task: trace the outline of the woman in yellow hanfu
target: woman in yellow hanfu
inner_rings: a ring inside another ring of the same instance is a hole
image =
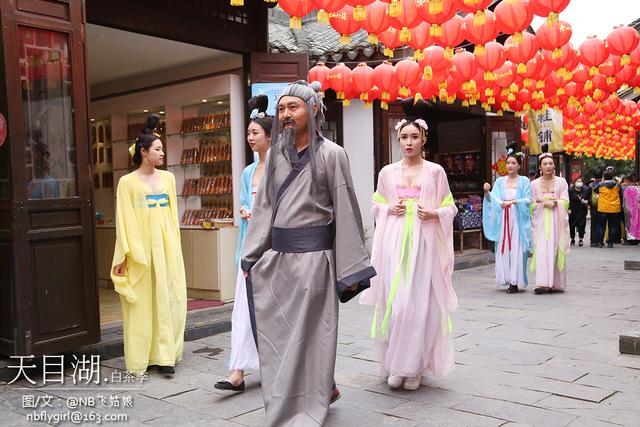
[[[138,374],[146,372],[149,366],[158,366],[160,374],[169,375],[175,374],[174,365],[182,359],[186,315],[186,284],[178,218],[175,177],[170,172],[155,169],[165,161],[161,141],[152,133],[159,120],[158,116],[150,114],[143,133],[130,148],[133,163],[138,169],[120,178],[117,189],[116,240],[111,276],[122,303],[123,317],[125,365],[128,372]]]

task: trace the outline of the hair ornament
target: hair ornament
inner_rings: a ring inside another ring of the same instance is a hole
[[[407,119],[403,119],[396,123],[395,128],[396,131],[399,131],[402,126],[407,123]]]
[[[134,143],[130,145],[128,149],[131,158],[132,160],[135,154],[136,142],[134,142]]]
[[[421,127],[424,132],[427,132],[428,130],[428,126],[425,120],[421,118],[419,118],[413,121],[413,122]]]

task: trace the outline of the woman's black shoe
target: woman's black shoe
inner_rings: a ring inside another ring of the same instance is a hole
[[[534,289],[535,294],[547,294],[552,293],[551,289],[547,287],[538,287]]]
[[[506,291],[507,295],[508,294],[518,293],[518,289],[517,285],[509,285],[508,289]]]
[[[174,367],[168,366],[159,366],[158,368],[158,372],[163,375],[173,375],[175,374],[175,370]]]
[[[570,245],[573,246],[575,245],[575,240],[572,239],[570,242]]]
[[[226,380],[221,380],[223,381],[218,381],[214,386],[214,388],[221,390],[225,390],[243,392],[245,389],[245,383],[243,380],[239,385],[235,386],[230,382]]]
[[[584,240],[580,239],[578,244],[581,248],[583,245],[583,241]]]

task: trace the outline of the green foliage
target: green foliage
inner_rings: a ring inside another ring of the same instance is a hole
[[[601,178],[605,168],[608,166],[613,166],[615,175],[618,176],[623,176],[627,177],[635,173],[635,160],[616,160],[597,158],[585,158],[585,168],[584,177],[587,181],[593,178]]]

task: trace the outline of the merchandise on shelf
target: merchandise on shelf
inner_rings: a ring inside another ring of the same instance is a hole
[[[181,133],[185,133],[210,131],[227,128],[230,126],[230,112],[223,112],[221,113],[215,113],[203,116],[194,117],[183,119],[181,129]]]
[[[453,227],[457,230],[462,230],[473,229],[482,227],[482,198],[478,195],[470,195],[472,196],[459,198],[455,201],[458,208],[458,213],[454,219]]]

